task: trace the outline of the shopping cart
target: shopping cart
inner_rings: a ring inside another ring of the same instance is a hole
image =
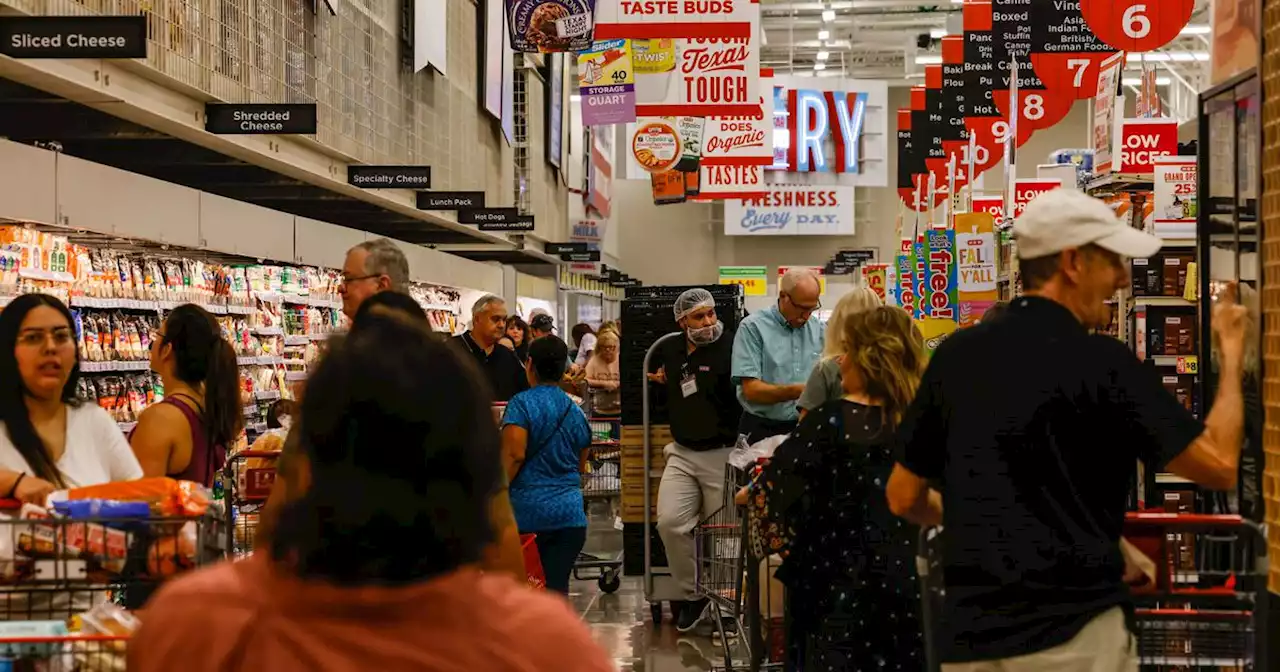
[[[126,672],[126,654],[129,637],[125,635],[81,635],[38,637],[0,637],[0,671],[23,670],[38,670],[42,672]]]
[[[614,530],[616,526],[618,501],[621,494],[621,479],[620,420],[616,418],[591,418],[589,422],[593,442],[584,453],[582,463],[582,490],[589,521],[602,517],[609,521],[609,529]],[[573,567],[573,577],[577,580],[596,580],[600,589],[607,593],[617,592],[621,585],[621,572],[623,561],[620,553],[610,557],[582,552]]]
[[[224,488],[226,495],[228,524],[233,534],[232,553],[234,557],[243,557],[253,552],[257,530],[263,509],[275,482],[281,451],[260,451],[246,450],[231,456],[223,470]]]

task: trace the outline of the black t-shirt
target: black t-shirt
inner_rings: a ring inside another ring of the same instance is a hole
[[[1204,428],[1162,385],[1155,371],[1137,360],[1124,344],[1111,337],[1089,334],[1064,306],[1044,298],[1026,297],[1015,300],[1002,318],[954,333],[936,351],[900,428],[900,463],[918,476],[940,483],[943,496],[945,605],[940,639],[944,662],[965,662],[1011,657],[1041,651],[1070,641],[1093,617],[1129,601],[1118,542],[1136,460],[1158,470],[1188,447]]]
[[[489,353],[473,340],[469,332],[465,332],[454,338],[455,342],[472,356],[487,376],[495,401],[507,403],[513,395],[530,388],[524,366],[514,352],[502,345],[495,345]]]
[[[666,369],[666,397],[672,436],[681,446],[694,450],[707,450],[733,446],[737,440],[739,422],[742,412],[731,377],[733,334],[726,331],[717,341],[709,345],[697,347],[692,353],[687,352],[687,339],[671,339],[663,343],[655,354],[657,365]],[[697,389],[686,397],[681,382],[691,375]]]

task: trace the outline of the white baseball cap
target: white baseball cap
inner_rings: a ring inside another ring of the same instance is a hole
[[[1161,239],[1129,226],[1121,221],[1107,204],[1082,192],[1065,188],[1060,188],[1040,194],[1031,201],[1016,219],[1013,228],[1019,259],[1034,259],[1053,255],[1067,249],[1093,244],[1127,258],[1149,258],[1161,249]]]

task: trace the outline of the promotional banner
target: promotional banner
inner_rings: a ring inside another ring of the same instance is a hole
[[[929,277],[927,301],[931,318],[956,321],[958,302],[956,272],[955,231],[950,229],[936,229],[927,232]]]
[[[964,51],[965,124],[975,143],[973,160],[975,176],[1000,163],[1004,153],[1003,144],[1009,132],[1008,118],[997,107],[994,100],[998,63],[995,53],[990,2],[966,2],[963,7]]]
[[[1121,82],[1121,74],[1126,61],[1125,53],[1120,52],[1103,61],[1099,67],[1100,72],[1093,107],[1091,135],[1093,143],[1095,174],[1103,175],[1113,172],[1114,159],[1113,154],[1119,133],[1120,119],[1117,108],[1117,92]]]
[[[975,201],[975,212],[959,214],[954,218],[957,286],[957,320],[960,326],[969,326],[977,323],[985,312],[998,300],[997,271],[997,249],[994,231],[995,220],[990,213],[977,211]]]
[[[596,35],[599,39],[702,38],[752,38],[751,20],[759,18],[758,0],[596,0]]]
[[[942,147],[947,161],[954,159],[956,170],[956,189],[967,184],[969,175],[968,165],[970,161],[968,145],[969,134],[965,124],[966,91],[964,77],[964,37],[947,35],[942,38],[942,48],[943,56],[940,110],[943,126]],[[974,175],[979,173],[975,165]],[[945,178],[946,167],[942,172]]]
[[[761,103],[759,46],[747,37],[726,39],[718,38],[675,39],[675,57],[672,68],[650,74],[640,74],[636,79],[636,95],[637,115],[644,116],[749,116],[760,113]],[[758,25],[758,15],[750,25]]]
[[[504,0],[512,49],[519,52],[543,53],[550,52],[580,51],[590,48],[593,41],[593,18],[595,11],[595,0]]]
[[[1088,28],[1103,42],[1118,50],[1133,53],[1156,51],[1175,39],[1188,24],[1195,9],[1196,0],[1162,0],[1158,3],[1147,0],[1080,0],[1080,12]]]
[[[1020,144],[1035,131],[1051,128],[1068,116],[1075,97],[1066,92],[1048,89],[1036,74],[1031,64],[1030,55],[1033,51],[1031,5],[1027,0],[992,0],[992,30],[996,47],[997,64],[1005,66],[997,72],[994,100],[997,106],[1006,116],[1018,115],[1017,125]],[[1011,102],[1012,74],[1008,65],[1016,61],[1018,70],[1017,100]]]
[[[585,243],[587,251],[597,251],[601,250],[605,231],[606,221],[600,220],[583,219],[573,221],[568,239],[569,243]],[[569,271],[590,275],[600,275],[601,263],[581,262],[568,263]]]
[[[807,268],[819,276],[820,289],[820,295],[825,295],[827,287],[825,274],[823,268],[819,266],[779,266],[777,270],[777,276],[780,280],[782,276],[786,274],[791,268]]]
[[[1061,187],[1061,181],[1056,179],[1023,178],[1015,180],[1014,209],[1014,219],[1018,217],[1029,203],[1041,194]]]
[[[587,50],[578,55],[579,90],[583,124],[587,126],[604,125],[636,121],[635,86],[630,40],[610,40],[596,42]]]
[[[703,163],[700,167],[700,191],[695,195],[690,194],[690,199],[701,201],[731,199],[729,200],[760,198],[768,195],[770,186],[765,183],[764,167],[760,165],[724,165]]]
[[[762,197],[750,199],[733,199],[726,201],[724,208],[725,235],[855,235],[855,188],[847,186],[806,186],[772,185]]]
[[[1003,209],[1004,205],[1003,198],[999,196],[973,196],[972,202],[971,213],[983,213],[991,215],[995,222],[1000,222],[1003,218]]]
[[[873,264],[868,264],[862,267],[862,273],[865,285],[873,291],[884,304],[887,300],[886,293],[888,278],[888,264],[875,263]]]
[[[897,116],[897,189],[901,202],[909,209],[917,209],[914,180],[914,176],[918,171],[916,167],[917,158],[913,142],[912,119],[913,115],[911,109],[898,109]]]
[[[768,279],[767,266],[720,266],[719,271],[719,285],[742,285],[745,296],[768,296]]]
[[[1167,118],[1159,119],[1126,119],[1122,122],[1119,158],[1117,172],[1128,174],[1151,175],[1155,170],[1155,161],[1156,157],[1176,155],[1178,151],[1178,120]]]
[[[918,311],[915,288],[915,261],[913,257],[914,246],[910,239],[902,239],[899,253],[896,257],[897,282],[896,291],[899,306],[914,317],[918,316]]]
[[[1081,16],[1079,0],[1031,0],[1031,10],[1036,19],[1031,23],[1032,41],[1031,63],[1035,72],[1048,89],[1069,92],[1074,99],[1090,99],[1096,95],[1101,63],[1118,51],[1096,37]]]
[[[923,319],[931,316],[931,305],[929,301],[930,291],[929,287],[931,270],[928,263],[929,255],[928,240],[923,232],[917,236],[912,246],[912,260],[914,265],[915,281],[914,293],[917,298],[917,319]]]
[[[773,124],[772,69],[761,69],[761,105],[759,114],[734,117],[708,117],[705,127],[701,161],[704,165],[722,164],[727,165],[756,165],[767,166],[773,164]]]
[[[1181,238],[1194,239],[1198,209],[1197,186],[1198,167],[1196,157],[1182,156],[1163,156],[1156,159],[1153,188],[1154,212],[1153,222],[1156,235],[1166,238]]]

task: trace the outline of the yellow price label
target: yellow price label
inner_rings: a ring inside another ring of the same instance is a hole
[[[1176,361],[1176,372],[1179,374],[1198,374],[1198,357],[1194,356],[1188,356],[1184,357],[1178,357]]]
[[[767,283],[765,278],[751,277],[721,277],[718,284],[725,285],[741,285],[744,289],[744,295],[749,296],[763,296],[767,295]]]

